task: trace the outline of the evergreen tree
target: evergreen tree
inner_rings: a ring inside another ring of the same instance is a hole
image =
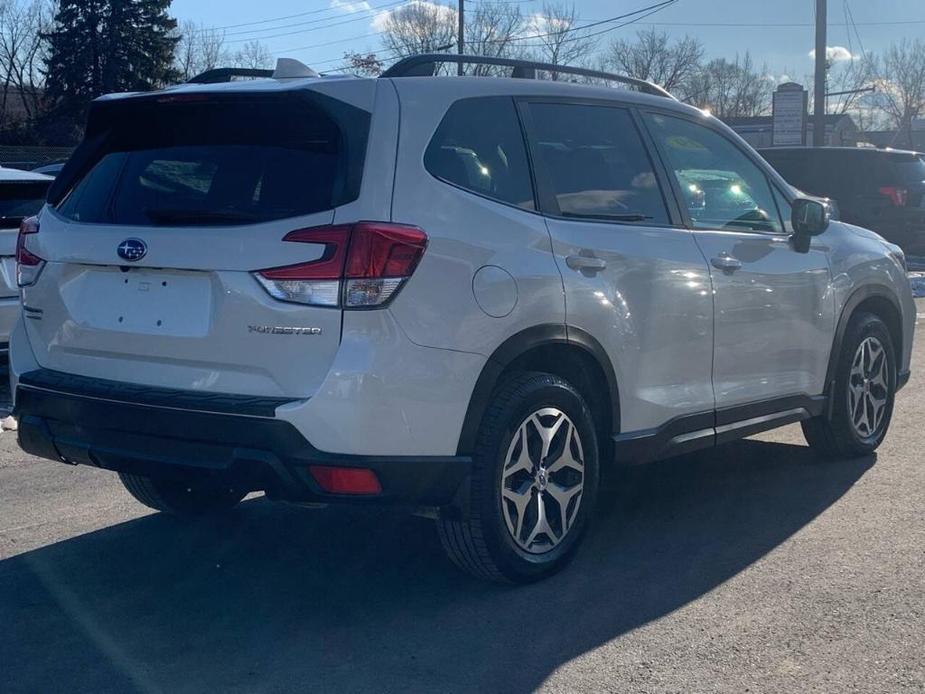
[[[76,138],[83,123],[89,103],[100,95],[113,92],[144,91],[162,86],[179,79],[173,64],[176,21],[166,13],[172,0],[59,0],[53,28],[45,37],[48,42],[48,56],[46,60],[46,94],[50,107],[46,131],[49,139],[62,141]]]

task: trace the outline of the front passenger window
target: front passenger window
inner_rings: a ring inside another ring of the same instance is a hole
[[[647,118],[654,138],[668,160],[668,167],[676,179],[693,227],[699,229],[742,230],[781,233],[783,229],[768,179],[762,170],[733,143],[712,129],[681,118],[650,114]]]

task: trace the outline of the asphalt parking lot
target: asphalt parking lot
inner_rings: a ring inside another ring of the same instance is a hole
[[[312,510],[249,499],[227,518],[189,523],[149,513],[124,493],[113,474],[37,460],[19,452],[12,432],[0,435],[0,692],[117,692],[448,691],[519,692],[537,689],[566,692],[833,691],[890,692],[925,691],[925,473],[921,405],[925,399],[925,332],[919,327],[912,382],[899,396],[891,434],[875,459],[816,462],[795,426],[707,453],[631,470],[609,481],[593,534],[571,569],[543,583],[519,589],[482,584],[456,572],[443,556],[431,522],[422,519],[335,509]]]

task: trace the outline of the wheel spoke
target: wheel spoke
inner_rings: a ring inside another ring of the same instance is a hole
[[[543,494],[536,494],[537,508],[537,519],[535,524],[524,544],[528,549],[540,536],[545,535],[549,540],[552,545],[557,544],[560,538],[553,531],[548,522]]]
[[[524,422],[519,429],[517,435],[511,445],[508,456],[512,456],[519,443],[520,446],[518,456],[509,462],[504,471],[504,478],[506,479],[521,471],[532,472],[534,464],[530,458],[527,437],[527,428],[528,422]]]
[[[572,499],[582,491],[582,485],[575,485],[571,487],[564,487],[553,482],[550,482],[546,490],[551,497],[555,500],[560,509],[560,517],[561,521],[560,530],[564,533],[570,527],[574,512],[570,516],[568,513],[568,507]]]
[[[523,528],[523,524],[527,509],[532,499],[532,485],[526,484],[523,489],[519,490],[503,489],[502,494],[503,498],[512,503],[517,511],[517,516],[516,521],[511,518],[511,514],[506,509],[505,516],[509,529],[515,538],[521,537]]]
[[[552,443],[560,428],[568,421],[564,413],[560,413],[553,425],[548,427],[544,426],[540,420],[539,413],[533,415],[533,421],[541,438],[542,446],[540,461],[544,461],[547,457]],[[565,424],[568,429],[569,425]]]
[[[580,440],[575,439],[576,433],[573,426],[568,434],[565,444],[561,453],[557,460],[547,467],[548,474],[553,474],[566,468],[570,468],[579,472],[583,472],[584,466],[583,461],[575,458],[572,451],[572,444],[576,443],[581,455],[580,444]]]

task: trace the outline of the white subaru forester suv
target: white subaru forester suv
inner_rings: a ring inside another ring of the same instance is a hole
[[[114,470],[138,501],[165,512],[195,514],[227,510],[252,491],[296,502],[390,504],[435,517],[442,542],[456,564],[484,578],[521,583],[550,574],[571,559],[593,515],[601,465],[643,462],[710,447],[799,420],[813,449],[828,456],[867,456],[879,446],[889,426],[896,391],[908,380],[915,310],[901,250],[868,231],[831,220],[825,201],[803,199],[724,124],[647,83],[557,65],[557,80],[529,79],[550,66],[466,57],[525,78],[432,76],[451,56],[419,56],[400,62],[379,79],[302,76],[290,66],[275,78],[183,85],[158,92],[102,97],[92,105],[84,141],[56,180],[41,215],[24,223],[17,247],[23,313],[12,337],[11,371],[21,446],[38,457]],[[572,74],[622,82],[628,89],[565,81]]]

